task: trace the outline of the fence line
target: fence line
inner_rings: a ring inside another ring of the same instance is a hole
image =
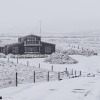
[[[65,68],[65,71],[60,72],[56,72],[51,70],[49,71],[50,70],[45,71],[47,70],[43,70],[39,71],[41,70],[36,70],[32,72],[30,72],[30,73],[26,71],[27,72],[21,72],[23,71],[19,72],[21,71],[17,72],[17,71],[13,74],[9,76],[11,77],[5,77],[5,79],[2,79],[2,83],[4,84],[0,84],[2,88],[3,87],[16,86],[17,88],[18,84],[29,83],[34,83],[46,81],[50,82],[48,81],[53,81],[57,80],[59,81],[65,79],[79,77],[90,76],[94,73],[85,73],[81,71],[78,71],[71,69],[68,70],[68,68]]]

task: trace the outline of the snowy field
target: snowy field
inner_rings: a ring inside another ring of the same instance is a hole
[[[66,49],[67,45],[69,44],[73,45],[77,45],[81,47],[83,47],[87,49],[92,49],[98,52],[100,51],[100,44],[99,46],[100,42],[100,33],[99,31],[97,32],[91,32],[75,33],[49,33],[35,34],[36,35],[42,36],[41,37],[42,41],[51,42],[49,43],[54,43],[56,44],[56,48],[59,49],[59,48]],[[18,42],[18,37],[22,36],[29,35],[29,33],[27,33],[25,34],[19,34],[21,35],[17,34],[2,34],[0,37],[0,45],[3,44],[10,43],[8,44]],[[33,33],[30,33],[30,35],[31,34]]]
[[[45,58],[34,58],[30,59],[30,58],[23,59],[19,59],[17,65],[17,59],[15,58],[10,58],[9,60],[12,64],[10,66],[10,63],[5,63],[8,61],[8,58],[0,58],[0,62],[4,62],[5,66],[0,65],[3,69],[6,66],[6,69],[4,69],[5,70],[0,72],[5,72],[6,75],[9,75],[6,73],[10,72],[12,76],[16,71],[13,66],[17,66],[17,71],[21,72],[20,73],[20,82],[21,84],[19,84],[18,87],[15,87],[15,82],[13,86],[13,87],[6,88],[2,89],[0,89],[0,96],[4,97],[3,98],[3,100],[68,100],[100,100],[100,45],[100,34],[96,32],[88,34],[82,33],[84,34],[78,34],[78,33],[74,35],[72,34],[66,34],[60,35],[62,34],[48,35],[43,35],[42,33],[42,40],[45,41],[53,43],[57,44],[56,45],[57,49],[61,49],[66,50],[69,44],[70,44],[76,47],[74,48],[77,49],[77,46],[86,48],[87,49],[96,50],[94,51],[98,52],[98,55],[90,56],[74,55],[70,55],[70,57],[71,57],[78,61],[78,63],[76,64],[52,64],[44,62]],[[95,77],[82,77],[66,79],[59,81],[55,80],[50,82],[44,81],[41,83],[33,83],[33,79],[32,81],[28,80],[29,79],[28,78],[31,74],[31,77],[33,73],[29,73],[32,71],[32,72],[38,70],[38,71],[42,71],[42,74],[45,75],[45,73],[44,73],[45,71],[47,76],[47,72],[52,70],[52,65],[53,67],[54,72],[60,72],[65,71],[66,67],[70,72],[72,69],[78,71],[82,71],[82,73],[92,73],[96,75]],[[4,36],[5,37],[0,37],[1,41],[0,40],[0,44],[4,43],[4,45],[7,41],[11,41],[9,43],[17,42],[17,38],[20,36],[14,36],[10,37]],[[22,80],[26,78],[27,80],[27,84],[23,84]],[[23,74],[24,70],[27,74]],[[22,78],[22,75],[26,76]],[[39,63],[40,65],[40,70],[39,67]],[[28,84],[28,81],[29,81],[30,84]],[[28,65],[27,67],[27,63],[28,61]],[[1,76],[4,75],[3,73]],[[1,83],[0,83],[1,85],[3,84]]]
[[[100,70],[100,55],[92,56],[86,57],[88,56],[76,55],[70,55],[70,56],[78,61],[78,63],[77,64],[52,64],[48,63],[44,62],[45,58],[34,58],[30,59],[32,58],[24,59],[20,59],[18,60],[19,64],[27,65],[27,60],[29,62],[29,66],[34,66],[38,68],[39,67],[39,63],[41,68],[51,70],[52,66],[53,65],[54,69],[53,67],[53,70],[58,72],[59,71],[65,71],[65,68],[77,70],[81,71],[80,70],[84,72],[90,72],[94,73],[95,72],[99,72]],[[15,58],[11,58],[9,59],[12,63],[13,62],[17,63],[17,59]],[[0,58],[1,60],[6,61],[8,60],[8,58]]]

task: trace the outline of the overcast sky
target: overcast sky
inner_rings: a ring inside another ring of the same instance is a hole
[[[64,32],[62,33],[73,32],[85,31],[96,30],[100,30],[100,0],[0,0],[0,33],[5,33],[16,32],[20,33],[27,32],[39,32],[39,27],[40,19],[42,22],[42,32]]]

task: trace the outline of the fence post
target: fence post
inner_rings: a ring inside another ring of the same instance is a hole
[[[17,64],[18,62],[18,56],[17,58]]]
[[[60,82],[60,72],[58,72],[58,79]]]
[[[76,69],[75,71],[75,78],[76,76]]]
[[[73,68],[72,70],[72,76],[73,74]]]
[[[67,68],[65,70],[67,75]]]
[[[8,63],[9,61],[9,56],[8,58]]]
[[[69,71],[67,71],[67,77],[69,77]]]
[[[68,76],[68,71],[66,67],[65,72],[66,70],[67,78]]]
[[[52,64],[51,70],[53,71],[53,66]]]
[[[78,48],[79,50],[79,45]]]
[[[33,81],[35,84],[35,72],[34,70],[33,77]]]
[[[82,73],[80,70],[80,75],[81,77]]]
[[[40,62],[39,64],[39,69],[40,67]]]
[[[29,66],[29,61],[27,61],[27,66]]]
[[[16,71],[16,88],[18,85],[18,73]]]
[[[47,73],[47,81],[49,81],[49,70]]]
[[[0,96],[0,99],[2,100],[2,96]]]

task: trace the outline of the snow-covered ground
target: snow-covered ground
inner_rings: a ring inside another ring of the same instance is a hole
[[[76,55],[70,55],[70,56],[78,61],[78,63],[77,64],[52,64],[46,63],[44,62],[45,58],[35,58],[29,59],[31,58],[25,59],[19,59],[19,64],[22,64],[27,65],[27,60],[29,62],[29,66],[32,66],[39,67],[39,62],[40,64],[40,66],[41,68],[51,70],[52,66],[53,65],[54,69],[53,67],[54,71],[65,71],[65,68],[77,70],[81,71],[80,70],[84,72],[84,71],[89,72],[96,72],[100,70],[100,55],[92,56],[86,57],[88,56]],[[15,58],[11,58],[8,60],[15,62],[16,64],[17,60],[16,58]],[[0,58],[1,60],[6,61],[9,59],[7,58]]]
[[[98,76],[94,77],[83,77],[71,79],[68,79],[60,81],[56,81],[44,83],[33,84],[35,83],[25,85],[24,83],[24,85],[20,85],[17,87],[12,87],[4,89],[2,89],[0,90],[0,94],[3,98],[3,100],[100,100],[100,77]]]
[[[11,64],[5,62],[9,60],[7,59],[9,58],[0,58],[0,62],[4,61],[2,66],[2,63],[1,63],[0,68],[2,67],[3,68],[6,66],[6,70],[4,69],[3,71],[1,70],[2,73],[5,72],[7,77],[9,77],[8,72],[10,72],[12,76],[13,71],[15,75],[16,70],[14,69],[15,64],[17,66],[18,65],[19,66],[17,70],[18,71],[21,73],[23,72],[27,72],[24,74],[20,74],[22,80],[26,78],[28,83],[28,80],[30,84],[19,84],[18,87],[14,87],[16,83],[14,83],[13,87],[5,88],[4,89],[0,89],[0,96],[4,97],[3,98],[3,100],[100,100],[100,54],[98,55],[92,56],[86,57],[88,56],[76,55],[69,55],[73,58],[79,62],[76,64],[52,64],[46,63],[44,62],[45,58],[35,58],[29,59],[31,58],[25,59],[19,59],[17,64],[14,63],[17,63],[17,59],[15,58],[11,58],[9,59],[11,62],[15,62]],[[78,33],[74,35],[72,34],[64,34],[61,36],[62,34],[51,34],[50,36],[46,35],[42,35],[42,40],[45,41],[53,43],[57,44],[56,45],[57,49],[64,49],[64,50],[68,49],[68,45],[70,44],[76,47],[75,48],[76,50],[78,45],[80,48],[85,47],[83,48],[94,50],[100,52],[100,45],[99,47],[100,41],[100,35],[99,33],[79,34]],[[66,67],[70,72],[71,69],[79,71],[82,71],[82,73],[86,72],[87,73],[92,73],[96,75],[95,77],[87,77],[69,78],[59,81],[53,81],[47,82],[47,81],[40,83],[33,83],[33,77],[31,83],[28,79],[28,78],[32,73],[30,72],[35,70],[42,71],[43,73],[51,70],[51,69],[53,65],[53,69],[55,72],[59,72],[65,71]],[[0,37],[1,41],[0,40],[0,45],[3,41],[4,44],[9,41],[12,43],[17,42],[17,38],[19,37],[15,37],[13,40],[13,37]],[[25,66],[23,65],[27,65],[27,60],[29,65],[27,66]],[[40,69],[38,68],[40,63]],[[9,69],[11,68],[12,70],[10,71]],[[22,75],[26,77],[23,78]],[[1,76],[4,75],[3,73]]]

